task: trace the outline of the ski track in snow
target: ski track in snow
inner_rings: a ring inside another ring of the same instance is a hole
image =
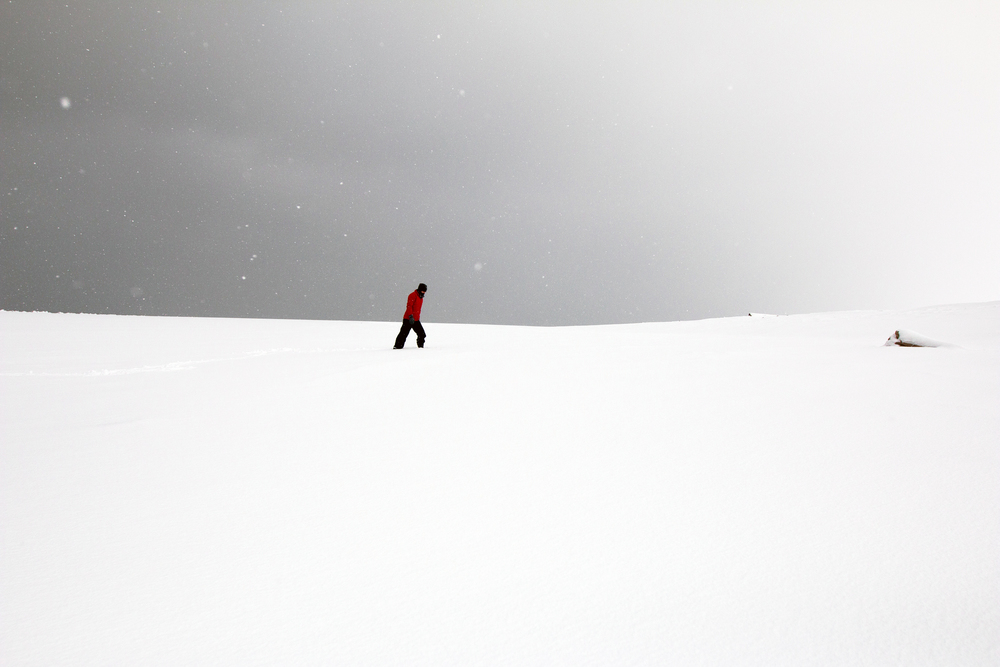
[[[193,370],[199,366],[211,364],[239,361],[261,357],[285,354],[319,354],[344,352],[377,351],[379,348],[355,348],[309,349],[279,348],[280,349],[254,350],[238,355],[205,359],[172,362],[138,367],[71,372],[26,371],[18,372],[0,372],[0,377],[36,377],[40,378],[99,377],[130,375],[146,373],[168,373],[180,371]]]

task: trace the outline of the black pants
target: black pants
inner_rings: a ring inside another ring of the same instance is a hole
[[[416,343],[419,348],[423,347],[426,336],[425,332],[419,320],[413,321],[412,326],[408,319],[404,319],[400,330],[395,341],[394,349],[399,349],[403,348],[411,328],[416,332],[417,336]]]

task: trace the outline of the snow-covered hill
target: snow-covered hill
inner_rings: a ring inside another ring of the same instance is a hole
[[[530,328],[427,323],[428,348],[392,351],[395,323],[271,321],[0,313],[0,663],[7,665],[481,665],[997,665],[1000,652],[1000,302],[896,312],[864,312],[572,328]],[[939,348],[884,347],[899,328],[950,344]]]

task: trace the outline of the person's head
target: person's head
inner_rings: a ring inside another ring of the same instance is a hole
[[[422,299],[424,295],[427,290],[427,285],[421,282],[418,286],[417,291]]]

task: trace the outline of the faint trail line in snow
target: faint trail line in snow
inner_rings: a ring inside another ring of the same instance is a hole
[[[117,369],[107,369],[73,372],[48,372],[44,371],[0,372],[0,377],[96,377],[129,375],[143,373],[158,373],[191,370],[200,365],[213,363],[243,360],[276,354],[287,354],[296,353],[303,354],[356,351],[352,348],[303,350],[291,348],[276,348],[267,350],[254,350],[239,355],[197,360],[171,362],[163,364]]]
[[[151,372],[168,372],[193,369],[195,365],[217,360],[202,360],[204,361],[174,362],[166,364],[124,369],[108,369],[77,372],[39,372],[33,371],[0,373],[0,377],[93,377],[126,375]]]

